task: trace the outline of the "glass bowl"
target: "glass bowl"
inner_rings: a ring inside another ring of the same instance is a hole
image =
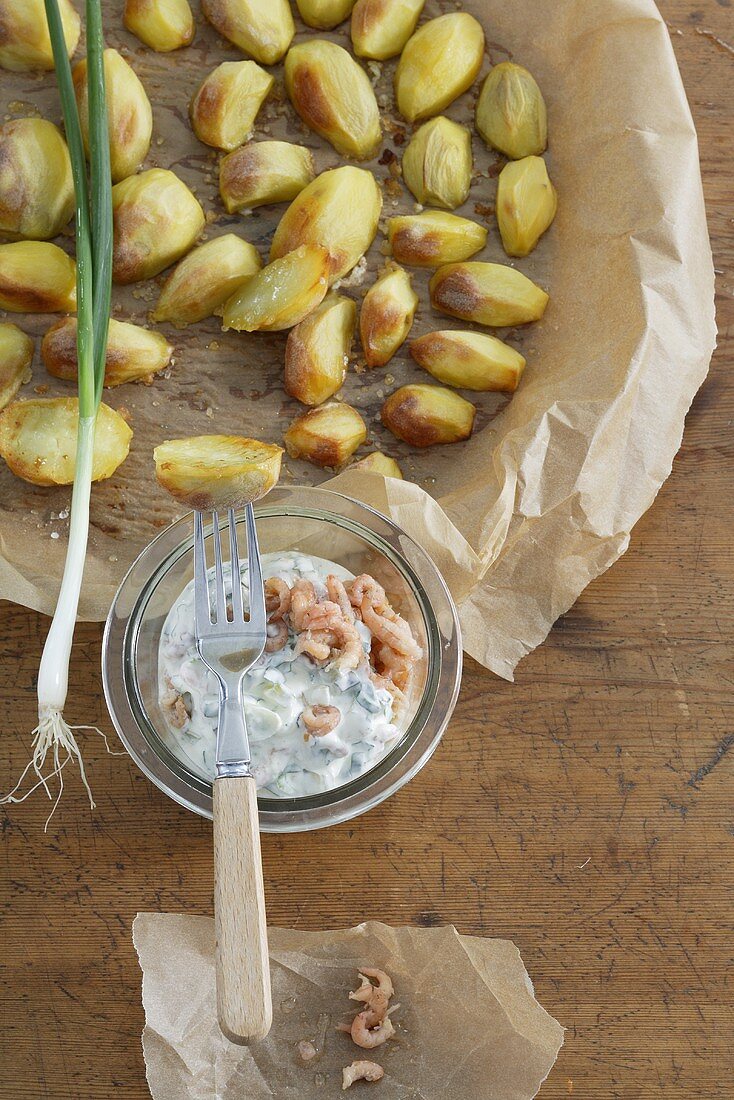
[[[349,820],[377,805],[413,777],[433,754],[452,714],[460,685],[462,657],[460,630],[455,605],[441,576],[426,552],[394,523],[362,503],[322,488],[278,487],[255,506],[261,553],[296,550],[336,562],[355,574],[370,573],[384,586],[393,605],[408,622],[424,651],[400,725],[404,732],[391,749],[368,771],[332,790],[302,797],[258,798],[261,830],[274,832],[305,831]],[[143,772],[163,791],[184,806],[206,817],[212,817],[212,782],[174,750],[175,745],[158,700],[158,654],[161,632],[170,607],[193,576],[193,528],[191,513],[168,527],[145,548],[127,573],[112,603],[105,629],[102,656],[103,689],[111,717],[124,746]],[[243,529],[240,545],[246,545]]]

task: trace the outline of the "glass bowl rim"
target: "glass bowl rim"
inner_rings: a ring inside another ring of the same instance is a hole
[[[396,567],[412,590],[421,612],[429,642],[429,665],[424,689],[413,719],[398,743],[362,776],[321,795],[287,799],[259,799],[261,831],[288,832],[319,828],[356,817],[390,796],[416,774],[435,751],[453,712],[461,681],[462,659],[461,634],[457,611],[443,577],[425,550],[390,518],[355,498],[321,487],[279,485],[254,507],[264,518],[295,513],[350,529],[379,551]],[[130,698],[137,694],[137,670],[131,671],[140,621],[159,581],[190,550],[192,525],[190,511],[169,525],[147,544],[129,567],[113,599],[105,626],[102,650],[102,674],[104,694],[114,726],[129,755],[152,782],[181,805],[205,817],[211,817],[211,796],[196,779],[191,783],[170,766],[140,725],[145,723],[156,740],[174,761],[142,705]],[[132,592],[128,590],[142,568],[144,580]],[[403,546],[408,543],[414,563],[408,562]],[[448,614],[450,629],[445,632],[440,625]],[[424,584],[431,584],[430,598]],[[132,677],[132,692],[127,678]]]

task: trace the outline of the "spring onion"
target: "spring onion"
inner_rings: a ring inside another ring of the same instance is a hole
[[[103,386],[111,294],[112,246],[112,210],[110,160],[103,55],[104,49],[100,0],[86,0],[87,58],[90,163],[88,177],[81,129],[58,0],[44,0],[75,187],[76,219],[78,410],[77,446],[67,553],[56,609],[45,643],[38,674],[38,724],[33,733],[33,755],[15,789],[1,801],[19,801],[41,785],[51,797],[43,767],[50,752],[53,760],[52,776],[59,776],[60,784],[52,815],[63,791],[62,768],[71,760],[76,759],[93,808],[93,801],[74,730],[95,728],[86,726],[71,727],[64,719],[72,644],[84,569],[88,537],[95,426]],[[25,796],[15,796],[30,768],[39,779]]]

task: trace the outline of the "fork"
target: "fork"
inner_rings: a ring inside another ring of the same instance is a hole
[[[249,617],[244,613],[235,511],[228,510],[229,546],[231,569],[231,619],[226,600],[219,513],[212,512],[212,539],[214,550],[214,600],[210,596],[204,536],[204,513],[194,512],[194,591],[196,644],[201,660],[215,674],[221,687],[213,796],[217,1015],[222,1032],[234,1043],[246,1044],[266,1037],[272,1023],[272,1011],[266,919],[260,846],[256,782],[253,776],[242,694],[242,678],[262,654],[266,643],[266,613],[261,563],[252,504],[245,508],[249,586]]]

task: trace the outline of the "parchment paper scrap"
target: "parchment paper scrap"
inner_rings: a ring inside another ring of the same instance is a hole
[[[336,1031],[334,1026],[355,1013],[346,993],[356,987],[359,966],[383,966],[393,978],[400,1008],[392,1017],[398,1035],[376,1051],[363,1053],[383,1066],[386,1074],[378,1086],[355,1085],[353,1095],[385,1100],[527,1100],[535,1096],[553,1065],[563,1041],[563,1029],[535,1000],[531,983],[516,947],[510,941],[462,936],[452,927],[433,928],[393,927],[372,921],[350,929],[315,933],[277,928],[269,929],[274,1019],[268,1039],[248,1049],[234,1046],[220,1033],[215,1016],[214,943],[213,920],[200,916],[142,913],[133,922],[133,938],[143,973],[143,1001],[146,1017],[143,1045],[148,1081],[154,1100],[323,1100],[341,1095],[341,1069],[363,1055],[347,1035]],[[311,1040],[320,1052],[317,1062],[303,1066],[296,1049],[300,1040]]]
[[[460,608],[465,647],[472,656],[506,678],[590,582],[625,552],[633,526],[653,501],[680,445],[685,414],[705,377],[714,345],[713,268],[707,233],[695,131],[665,24],[652,0],[464,0],[486,29],[487,54],[480,81],[491,65],[510,57],[532,69],[549,107],[549,170],[559,195],[558,219],[532,255],[516,264],[551,293],[544,321],[504,334],[529,360],[520,388],[509,403],[496,395],[468,394],[479,406],[475,436],[466,444],[416,451],[397,442],[378,421],[384,396],[403,383],[427,380],[403,347],[385,370],[350,372],[341,395],[365,416],[374,446],[399,458],[409,482],[387,485],[371,474],[343,473],[334,485],[377,506],[419,539],[446,575]],[[278,442],[300,408],[283,393],[282,370],[285,334],[223,334],[214,318],[184,330],[162,326],[177,351],[170,377],[106,392],[105,401],[128,409],[134,433],[130,456],[111,479],[94,487],[91,542],[80,614],[103,619],[122,576],[137,553],[178,511],[153,478],[152,447],[165,438],[215,431],[254,435]],[[171,167],[195,190],[210,218],[206,236],[235,231],[265,253],[283,206],[261,207],[248,217],[225,214],[218,193],[217,154],[194,140],[185,109],[203,75],[221,61],[241,58],[201,18],[193,45],[172,57],[149,51],[123,29],[118,0],[104,0],[107,42],[127,53],[153,101],[155,137],[145,166]],[[63,567],[69,491],[28,487],[0,464],[0,595],[51,612]],[[413,197],[393,177],[390,159],[399,160],[410,130],[391,108],[394,61],[370,68],[385,122],[383,151],[368,165],[384,189],[384,216],[413,212]],[[490,226],[488,245],[476,259],[507,263],[492,212],[501,160],[473,134],[475,178],[467,204],[457,211]],[[275,66],[278,88],[258,117],[255,136],[302,142],[312,147],[319,172],[340,163],[334,151],[302,126],[282,93],[282,67]],[[0,102],[7,118],[38,111],[57,122],[61,111],[52,75],[4,73]],[[154,282],[114,290],[114,316],[144,324],[159,291]],[[463,327],[432,312],[427,300],[427,272],[413,272],[421,302],[412,336],[440,327]],[[340,289],[358,301],[384,259],[382,232],[370,250],[365,283]],[[69,393],[71,384],[49,378],[37,356],[27,397],[39,383],[51,393]],[[285,480],[317,483],[329,475],[304,463],[287,461]],[[471,127],[479,81],[446,112]],[[23,329],[40,337],[51,318],[13,316]],[[451,3],[428,0],[423,19],[455,8]],[[347,21],[328,36],[348,46]],[[298,35],[311,33],[297,19]]]

